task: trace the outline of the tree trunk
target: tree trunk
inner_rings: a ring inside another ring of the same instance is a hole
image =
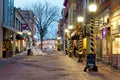
[[[41,51],[43,48],[43,37],[41,35]]]

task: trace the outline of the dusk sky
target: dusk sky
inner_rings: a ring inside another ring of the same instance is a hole
[[[21,7],[22,8],[27,5],[30,6],[32,4],[40,2],[49,2],[49,3],[57,5],[61,7],[62,8],[64,0],[14,0],[14,3],[15,7]]]

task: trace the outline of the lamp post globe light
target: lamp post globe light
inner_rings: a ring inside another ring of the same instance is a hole
[[[90,12],[96,12],[97,8],[96,4],[90,4],[88,8]]]
[[[65,29],[65,33],[67,34],[68,33],[68,29]]]
[[[77,17],[77,19],[78,22],[83,22],[84,20],[85,19],[81,16]]]
[[[68,29],[72,30],[70,29],[73,29],[73,25],[69,25],[68,28]]]
[[[62,39],[59,35],[57,38],[57,49],[59,52],[62,48],[62,44],[61,39]]]

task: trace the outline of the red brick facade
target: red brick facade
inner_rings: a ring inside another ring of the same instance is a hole
[[[111,10],[112,12],[118,9],[119,7],[120,9],[120,0],[111,0]]]
[[[97,8],[98,6],[96,14],[97,13],[98,13],[106,8],[111,5],[111,0],[104,0],[102,3],[101,0],[96,0],[97,4]]]

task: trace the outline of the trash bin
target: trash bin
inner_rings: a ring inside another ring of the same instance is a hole
[[[28,51],[27,55],[30,55],[31,51],[31,49],[28,49]]]
[[[3,51],[3,58],[6,58],[6,51]]]

